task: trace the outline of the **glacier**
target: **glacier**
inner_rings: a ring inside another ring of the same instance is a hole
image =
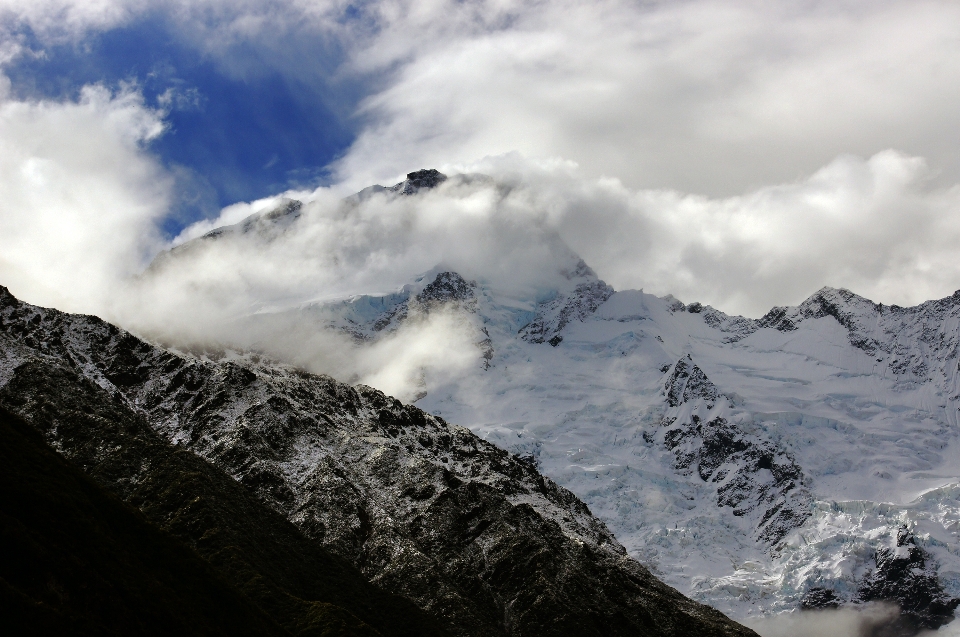
[[[843,289],[823,288],[796,307],[776,307],[759,319],[728,315],[710,306],[631,290],[614,290],[569,248],[556,246],[556,269],[533,284],[505,286],[482,271],[459,272],[444,263],[415,277],[398,289],[289,303],[249,318],[263,323],[270,316],[348,334],[361,348],[441,310],[450,313],[473,334],[475,364],[457,375],[424,366],[410,400],[427,412],[464,427],[531,464],[585,501],[631,555],[680,592],[741,620],[808,608],[823,597],[843,606],[875,600],[876,583],[901,566],[903,588],[923,589],[924,600],[894,599],[901,604],[920,604],[920,625],[933,629],[950,621],[960,586],[960,294],[908,308],[876,303]],[[284,201],[283,209],[262,215],[258,223],[282,232],[295,232],[301,206]],[[249,222],[178,247],[182,251],[258,227]],[[401,185],[354,197],[416,195],[419,189]],[[901,552],[915,561],[896,562]]]

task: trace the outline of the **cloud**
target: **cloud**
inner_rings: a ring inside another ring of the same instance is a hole
[[[72,40],[90,33],[115,27],[129,20],[135,15],[148,9],[150,3],[145,0],[0,0],[0,19],[6,28],[16,28],[28,27],[46,42]]]
[[[777,615],[740,620],[763,637],[878,637],[890,634],[915,634],[907,627],[899,626],[896,633],[888,631],[898,618],[899,610],[896,606],[871,604],[860,608],[843,608],[835,610],[827,610],[784,613]],[[927,631],[925,635],[940,634]]]
[[[459,168],[467,174],[484,173],[491,178],[455,177],[436,190],[413,197],[374,196],[356,205],[342,202],[342,188],[286,193],[307,202],[294,226],[257,221],[252,232],[231,231],[217,239],[196,242],[176,253],[146,278],[130,322],[148,330],[214,337],[222,326],[242,316],[294,307],[309,301],[342,298],[361,293],[388,293],[440,264],[515,297],[536,298],[564,281],[558,272],[571,267],[579,255],[617,289],[639,288],[712,304],[725,311],[758,316],[777,304],[797,303],[823,285],[846,286],[877,301],[907,305],[949,294],[960,275],[953,248],[960,239],[960,188],[931,188],[924,160],[887,150],[868,159],[842,156],[806,178],[729,198],[712,198],[669,191],[629,189],[617,180],[586,178],[571,162],[537,162],[512,154]],[[226,208],[219,219],[197,223],[184,231],[182,239],[196,237],[212,229],[282,205],[282,197]]]
[[[390,81],[363,101],[363,113],[369,122],[340,166],[341,176],[366,181],[417,167],[518,151],[529,157],[560,157],[577,162],[587,176],[612,176],[635,188],[667,188],[714,196],[736,195],[761,185],[791,181],[846,153],[870,156],[889,147],[927,158],[949,184],[960,180],[960,164],[949,134],[960,125],[960,47],[951,26],[960,20],[960,6],[939,2],[893,2],[781,3],[696,1],[639,3],[608,0],[601,2],[551,2],[430,3],[424,11],[398,10],[389,16],[373,44],[353,57],[357,69],[394,68]]]
[[[141,270],[162,244],[155,225],[167,212],[172,180],[144,146],[164,131],[160,114],[145,107],[137,92],[114,93],[100,86],[87,86],[76,102],[27,102],[8,99],[0,101],[0,276],[6,285],[36,302],[52,304],[75,311],[104,311],[117,284]]]
[[[358,188],[425,166],[471,161],[516,150],[529,157],[558,157],[577,162],[586,177],[613,176],[632,188],[666,188],[712,196],[738,195],[766,184],[789,182],[847,153],[868,157],[890,147],[928,160],[941,186],[960,182],[960,159],[948,134],[960,126],[960,45],[951,26],[960,20],[960,6],[938,0],[811,3],[700,0],[638,3],[625,0],[534,2],[519,0],[344,2],[183,0],[51,0],[36,2],[0,0],[0,13],[10,23],[31,25],[43,42],[70,35],[79,42],[90,33],[147,18],[167,21],[181,40],[233,78],[274,72],[357,126],[358,140],[335,167],[337,178]]]
[[[763,187],[738,197],[712,198],[661,190],[630,190],[615,180],[558,179],[543,191],[542,207],[553,211],[553,222],[561,234],[599,273],[618,288],[642,288],[657,294],[671,293],[687,301],[698,300],[727,311],[759,316],[775,305],[796,304],[823,285],[848,288],[879,302],[909,305],[951,294],[960,286],[960,271],[952,248],[960,238],[960,187],[932,188],[930,171],[923,159],[888,150],[867,159],[844,155],[805,178],[784,184]]]
[[[156,11],[183,28],[183,38],[237,77],[270,66],[317,83],[355,82],[365,90],[357,141],[335,166],[337,185],[233,205],[184,231],[174,245],[278,204],[286,195],[307,201],[300,229],[266,244],[230,240],[184,259],[162,276],[136,278],[164,242],[158,229],[171,210],[176,178],[151,152],[149,143],[164,132],[164,113],[148,108],[135,90],[90,86],[75,100],[26,101],[4,94],[0,106],[0,280],[30,301],[95,312],[148,332],[182,339],[274,343],[277,353],[331,371],[360,356],[350,343],[320,341],[306,356],[275,326],[244,334],[236,318],[316,299],[390,290],[441,263],[504,288],[537,290],[569,255],[567,244],[618,289],[639,288],[757,317],[774,305],[797,303],[822,285],[844,286],[878,301],[906,305],[949,294],[960,285],[960,269],[952,254],[960,236],[960,175],[949,134],[960,122],[960,45],[950,30],[957,7],[935,1],[810,4],[693,1],[664,3],[388,2],[366,3],[202,2],[0,3],[0,14],[34,29],[40,42],[82,38]],[[380,197],[348,210],[339,201],[353,190],[426,166],[492,176],[494,181],[451,182],[435,193],[390,201]],[[382,368],[370,361],[353,364],[351,374],[395,385],[423,360],[411,331],[409,357],[383,347]],[[467,342],[447,325],[448,343]],[[389,373],[388,361],[409,361]]]

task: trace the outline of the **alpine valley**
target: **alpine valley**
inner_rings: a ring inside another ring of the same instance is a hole
[[[822,288],[796,307],[775,307],[759,320],[730,315],[702,304],[610,287],[557,236],[546,234],[549,269],[511,280],[481,268],[442,262],[396,289],[274,298],[232,318],[232,334],[256,334],[246,342],[226,337],[214,347],[163,346],[145,329],[139,337],[98,319],[31,306],[0,289],[0,405],[121,503],[205,564],[233,601],[281,634],[326,634],[335,618],[343,634],[363,634],[552,635],[751,635],[752,631],[730,621],[812,609],[894,604],[901,612],[887,634],[911,635],[949,625],[960,596],[960,294],[907,308],[876,303],[843,289]],[[267,335],[330,334],[350,342],[359,354],[436,324],[438,317],[466,338],[465,363],[454,373],[429,364],[417,365],[397,400],[352,378],[321,375]],[[314,203],[285,200],[279,206],[208,233],[161,255],[142,276],[144,286],[189,269],[218,250],[253,251],[275,248],[304,232]],[[411,206],[455,188],[496,189],[489,178],[424,170],[391,188],[373,186],[340,203],[340,215],[360,214],[369,202],[400,200]],[[36,593],[55,612],[62,597]]]

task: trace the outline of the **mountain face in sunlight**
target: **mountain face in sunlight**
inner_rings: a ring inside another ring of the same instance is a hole
[[[633,555],[682,592],[740,618],[811,606],[826,590],[832,604],[853,606],[877,599],[900,604],[910,626],[934,629],[952,620],[960,589],[960,544],[954,532],[960,513],[955,497],[960,490],[960,371],[960,294],[908,308],[875,303],[844,289],[823,288],[796,307],[775,307],[759,319],[728,315],[710,306],[629,290],[615,291],[562,242],[543,233],[530,243],[552,245],[538,272],[504,276],[486,261],[466,263],[463,272],[444,262],[393,290],[313,300],[304,297],[235,320],[249,325],[264,353],[309,366],[311,357],[270,336],[296,325],[299,334],[327,334],[350,340],[358,355],[386,347],[423,347],[422,336],[435,335],[438,356],[412,360],[402,374],[369,376],[367,380],[516,454],[583,499]],[[296,230],[300,208],[290,203],[182,246],[165,259],[246,233],[268,243]],[[907,546],[920,567],[901,568],[893,558]],[[389,197],[405,192],[405,181],[389,190]]]

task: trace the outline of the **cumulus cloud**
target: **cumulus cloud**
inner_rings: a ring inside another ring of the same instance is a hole
[[[84,88],[78,101],[23,102],[8,98],[0,101],[0,277],[5,285],[34,302],[56,305],[75,311],[103,311],[118,284],[143,268],[162,243],[155,224],[166,214],[172,180],[143,146],[164,131],[160,114],[144,106],[139,94],[131,91],[115,93],[97,85]]]
[[[308,301],[391,290],[439,264],[504,288],[536,290],[574,250],[617,289],[640,288],[757,317],[774,305],[797,303],[822,285],[844,286],[877,301],[906,305],[949,294],[960,285],[960,269],[952,255],[960,236],[960,171],[949,134],[960,122],[960,43],[949,30],[960,9],[948,3],[844,2],[827,5],[694,0],[682,3],[572,2],[373,2],[350,10],[344,2],[57,2],[28,3],[0,2],[5,29],[28,24],[42,43],[82,38],[157,11],[183,26],[184,36],[231,73],[245,74],[266,63],[328,83],[353,78],[365,88],[356,143],[334,167],[339,181],[332,187],[232,205],[166,243],[157,229],[169,209],[175,179],[150,152],[149,143],[164,131],[163,113],[146,107],[136,91],[86,87],[78,100],[22,101],[3,93],[0,109],[0,281],[30,301],[93,312],[155,334],[191,340],[232,339],[247,345],[270,342],[282,356],[322,371],[350,368],[350,375],[396,387],[426,360],[419,331],[406,333],[411,350],[403,355],[385,341],[377,355],[363,359],[352,343],[330,340],[299,348],[311,335],[277,322],[278,310]],[[285,196],[307,201],[298,230],[262,244],[229,240],[182,258],[162,276],[137,277],[156,252],[280,204]],[[493,178],[451,182],[434,193],[394,200],[376,197],[347,208],[340,200],[355,189],[426,166]],[[248,333],[237,317],[272,314],[276,321]],[[448,344],[468,342],[468,336],[436,317]],[[16,41],[0,53],[0,63],[17,54]]]
[[[363,293],[388,293],[439,265],[513,296],[532,299],[563,283],[562,270],[571,268],[579,255],[617,289],[637,288],[708,303],[726,311],[758,316],[776,304],[797,303],[824,284],[843,285],[877,301],[907,305],[951,293],[960,273],[953,250],[960,238],[960,188],[931,188],[924,160],[885,150],[869,159],[842,156],[806,178],[728,198],[712,198],[662,190],[633,190],[616,180],[586,178],[571,162],[535,162],[513,154],[459,168],[468,176],[453,178],[437,189],[414,197],[373,196],[359,202],[343,202],[340,188],[286,194],[306,201],[297,221],[286,225],[261,214],[212,240],[201,240],[177,249],[140,280],[140,293],[128,322],[156,332],[173,331],[197,340],[213,336],[238,317],[267,313]],[[286,205],[281,197],[226,208],[218,220],[200,222],[184,231],[182,239],[197,237],[213,228]],[[337,358],[323,369],[344,365],[344,355]],[[275,330],[289,334],[292,324]],[[261,330],[254,340],[267,338]]]
[[[150,7],[148,0],[0,0],[0,23],[6,29],[14,31],[26,27],[46,42],[63,41],[71,41],[90,33],[107,29],[123,24]]]
[[[377,194],[358,201],[343,201],[337,188],[321,188],[311,193],[286,193],[306,201],[295,221],[282,213],[285,199],[267,199],[255,204],[230,207],[215,222],[201,222],[185,230],[183,237],[195,236],[213,226],[240,219],[256,209],[263,213],[280,206],[278,213],[260,214],[252,220],[235,226],[215,238],[190,242],[166,255],[139,281],[149,289],[148,296],[180,302],[186,308],[203,306],[205,298],[216,299],[212,306],[224,319],[260,311],[272,311],[316,300],[329,300],[357,294],[389,292],[412,281],[415,276],[440,265],[488,283],[506,292],[534,294],[554,283],[561,267],[575,267],[576,259],[524,185],[480,176],[453,178],[435,190],[413,197]],[[175,320],[181,309],[173,309],[171,317],[158,320],[162,325]]]
[[[37,2],[1,0],[0,13],[6,23],[27,24],[46,39],[77,38],[154,14],[176,25],[181,37],[225,72],[241,77],[268,69],[280,72],[346,115],[359,101],[357,142],[336,167],[338,178],[358,187],[421,167],[519,151],[530,157],[560,157],[577,162],[588,177],[614,176],[632,188],[666,188],[713,196],[738,195],[762,185],[792,181],[847,153],[868,157],[888,148],[928,159],[942,185],[960,182],[960,159],[947,132],[960,126],[960,44],[951,27],[960,20],[960,6],[939,0],[809,3],[697,0],[683,2],[474,0],[348,2],[181,0],[45,0]]]
[[[549,210],[560,233],[598,272],[618,288],[642,288],[661,295],[671,293],[687,301],[698,300],[727,311],[759,316],[775,305],[796,304],[823,285],[848,288],[878,302],[910,305],[951,294],[960,284],[960,273],[953,247],[960,238],[960,187],[931,188],[931,173],[923,159],[888,150],[867,159],[843,155],[807,177],[789,183],[763,187],[738,197],[712,198],[661,190],[630,190],[615,180],[556,179],[553,186],[543,188],[545,200],[538,204]]]
[[[374,43],[351,58],[356,68],[394,68],[393,79],[365,100],[362,109],[369,122],[340,166],[343,178],[360,176],[362,181],[398,173],[406,167],[463,161],[517,150],[531,157],[560,157],[577,162],[587,176],[612,176],[635,188],[667,188],[714,196],[740,194],[761,185],[787,182],[814,171],[842,153],[870,156],[889,147],[927,158],[946,184],[960,181],[960,162],[949,134],[960,122],[960,45],[951,27],[960,20],[960,7],[942,2],[886,2],[782,3],[693,1],[640,3],[608,0],[601,2],[548,2],[429,3],[423,10],[398,9],[388,15]]]

